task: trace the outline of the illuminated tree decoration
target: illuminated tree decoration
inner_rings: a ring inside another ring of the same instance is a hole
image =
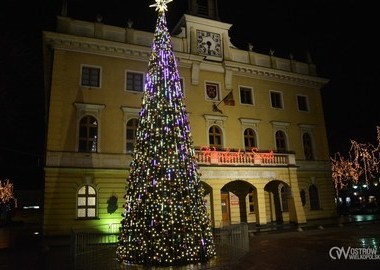
[[[347,159],[338,152],[335,154],[334,158],[330,158],[332,167],[332,178],[337,194],[342,189],[348,185],[346,184],[352,183],[356,184],[361,181],[368,185],[371,181],[377,177],[380,172],[380,127],[377,127],[377,138],[378,144],[376,147],[370,143],[366,144],[356,142],[355,140],[351,140],[351,147]]]
[[[2,182],[0,179],[0,204],[6,204],[10,202],[12,199],[15,203],[15,204],[17,203],[13,192],[13,184],[9,182],[9,181],[7,178],[6,180]]]
[[[165,17],[166,4],[172,0],[156,0],[155,6],[158,11],[158,16],[145,85],[145,89],[140,112],[133,158],[129,175],[127,181],[127,187],[120,235],[116,253],[119,262],[129,265],[169,266],[190,264],[206,261],[216,255],[210,220],[208,216],[204,198],[204,192],[200,179],[187,115],[183,100],[183,95],[175,57],[173,51]]]

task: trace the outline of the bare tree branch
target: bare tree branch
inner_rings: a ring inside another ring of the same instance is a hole
[[[347,159],[338,152],[335,155],[333,159],[330,156],[332,172],[332,179],[337,193],[351,182],[356,184],[360,181],[364,181],[367,185],[380,173],[380,128],[378,125],[377,130],[377,138],[378,144],[376,147],[370,143],[366,144],[356,142],[355,140],[351,140],[351,147],[348,153]]]

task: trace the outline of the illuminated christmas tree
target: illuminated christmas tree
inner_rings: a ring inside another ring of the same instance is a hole
[[[13,188],[13,184],[8,181],[10,180],[6,179],[3,183],[0,179],[0,205],[2,204],[6,204],[13,200],[16,204],[16,200],[14,196]]]
[[[204,199],[204,192],[200,179],[187,115],[183,100],[183,94],[176,62],[166,21],[165,12],[167,8],[166,4],[173,0],[155,0],[156,4],[152,5],[158,12],[158,16],[145,84],[145,88],[136,135],[136,140],[125,200],[123,216],[121,223],[121,232],[117,249],[117,256],[119,261],[126,264],[134,264],[162,266],[182,265],[206,261],[215,256],[215,248],[210,221]]]

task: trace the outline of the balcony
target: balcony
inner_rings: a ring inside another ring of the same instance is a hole
[[[267,151],[260,151],[254,148],[250,151],[244,151],[238,150],[232,151],[228,149],[222,150],[218,150],[206,147],[196,150],[196,159],[199,165],[220,165],[224,166],[228,165],[233,166],[282,166],[295,165],[295,155],[290,153],[275,153],[271,150]]]
[[[204,147],[196,149],[195,154],[198,165],[227,166],[293,166],[296,164],[294,153],[275,153],[272,151],[259,151],[255,149],[251,151],[247,151],[223,149],[218,149],[216,150]],[[46,167],[65,167],[88,168],[115,168],[113,169],[128,168],[132,159],[132,155],[123,154],[95,153],[69,152],[53,151],[48,151],[46,154]]]

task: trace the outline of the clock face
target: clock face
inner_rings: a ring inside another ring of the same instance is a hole
[[[213,56],[218,57],[222,57],[221,42],[221,35],[217,33],[214,33],[205,31],[197,30],[197,45],[198,53],[205,55]]]

